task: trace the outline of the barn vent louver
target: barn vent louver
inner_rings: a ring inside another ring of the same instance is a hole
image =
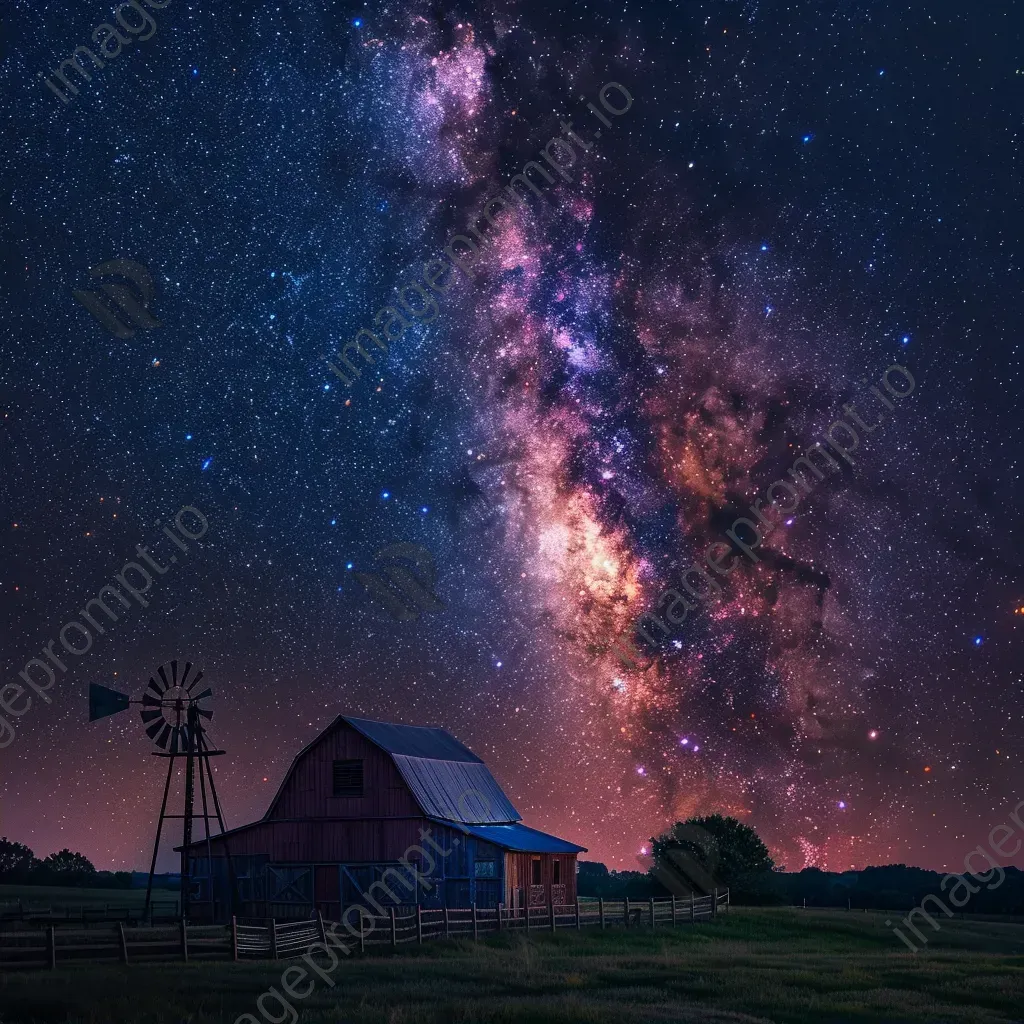
[[[363,797],[364,790],[363,759],[354,759],[352,760],[337,760],[333,762],[333,795],[340,797]]]

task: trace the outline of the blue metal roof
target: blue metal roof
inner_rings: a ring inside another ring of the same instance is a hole
[[[344,720],[367,738],[390,754],[455,762],[483,763],[481,759],[443,729],[413,726],[373,721],[343,716]]]
[[[466,763],[405,756],[393,753],[393,761],[426,815],[461,823],[506,823],[519,821],[521,817],[483,762]]]
[[[481,759],[443,729],[411,726],[344,717],[344,721],[389,754],[425,814],[460,823],[507,823],[520,821],[521,817]]]
[[[505,850],[543,854],[568,854],[586,852],[586,848],[518,823],[469,825],[452,825],[462,832],[488,842]],[[438,823],[451,825],[454,823],[438,819]]]

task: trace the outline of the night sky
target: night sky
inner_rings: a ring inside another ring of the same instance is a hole
[[[199,664],[214,689],[216,772],[229,827],[263,815],[294,754],[340,713],[447,728],[486,760],[528,823],[580,843],[613,868],[636,868],[648,838],[684,816],[721,811],[754,825],[784,866],[955,865],[1024,799],[1024,560],[1021,421],[1023,16],[1013,3],[744,2],[378,4],[175,0],[153,12],[153,38],[130,43],[65,104],[39,80],[111,17],[106,3],[8,0],[0,14],[3,114],[0,312],[0,683],[8,684],[145,545],[162,567],[177,550],[161,529],[190,504],[210,528],[81,656],[66,654],[48,705],[36,695],[0,757],[0,832],[45,855],[67,845],[105,868],[146,868],[164,774],[135,711],[88,724],[85,692],[92,681],[140,695],[155,668],[175,657]],[[606,649],[853,400],[867,422],[887,421],[765,541],[763,559],[730,575],[721,601],[693,613],[646,672],[625,669]],[[497,222],[475,275],[439,297],[436,321],[414,324],[349,387],[326,364],[515,173],[561,131],[563,118],[594,148],[522,215]],[[150,268],[158,328],[115,338],[73,297],[97,264],[122,258]],[[399,541],[423,546],[435,557],[440,610],[399,622],[371,599],[354,574],[379,571],[376,552]],[[862,395],[896,361],[912,372],[917,388],[890,413]],[[606,128],[587,107],[611,80],[628,89],[634,104]]]

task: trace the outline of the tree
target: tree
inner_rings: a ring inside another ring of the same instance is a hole
[[[7,882],[23,882],[27,880],[33,869],[39,863],[36,859],[32,850],[22,844],[10,841],[4,836],[0,841],[0,880]]]
[[[64,849],[45,858],[40,867],[40,874],[53,884],[71,886],[88,884],[94,881],[97,875],[94,865],[82,854]]]
[[[767,896],[772,890],[774,863],[766,846],[753,829],[734,818],[716,814],[675,823],[669,831],[651,840],[654,863],[652,874],[673,893],[686,896],[710,892],[715,888],[728,888],[753,897]]]

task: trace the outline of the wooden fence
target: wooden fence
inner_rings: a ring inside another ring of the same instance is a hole
[[[729,907],[729,892],[694,899],[606,900],[579,900],[573,905],[550,905],[528,908],[452,908],[394,907],[384,916],[364,913],[352,930],[320,919],[286,922],[233,919],[230,925],[190,925],[181,920],[172,926],[135,926],[118,923],[102,927],[83,928],[55,926],[0,933],[0,969],[11,970],[56,966],[79,962],[117,962],[129,964],[167,960],[286,959],[304,956],[312,943],[325,942],[330,929],[351,951],[452,938],[480,938],[508,931],[527,933],[588,928],[643,928],[676,927],[712,920]]]

